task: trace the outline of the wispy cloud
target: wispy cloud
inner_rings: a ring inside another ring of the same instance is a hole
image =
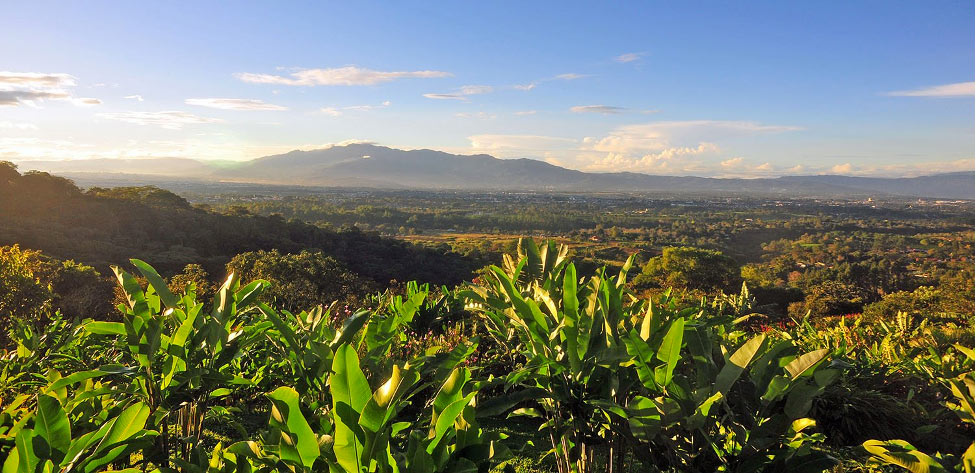
[[[97,117],[141,125],[153,125],[172,130],[178,130],[189,124],[197,124],[218,123],[223,121],[219,119],[199,116],[190,113],[179,111],[161,111],[159,112],[126,112],[100,113],[96,115]]]
[[[454,100],[467,101],[469,96],[492,93],[495,89],[491,86],[485,85],[467,85],[459,88],[456,92],[446,93],[429,93],[423,94],[423,96],[430,99],[443,100]]]
[[[611,114],[618,114],[627,111],[628,109],[621,107],[605,105],[583,105],[579,106],[574,106],[570,108],[570,111],[577,113],[588,113]]]
[[[22,122],[0,121],[0,129],[27,130],[37,130],[38,128],[35,124],[31,123]]]
[[[913,90],[894,91],[885,94],[891,96],[914,97],[932,97],[941,98],[964,97],[973,97],[975,94],[975,82],[963,82],[959,83],[955,83],[921,88]]]
[[[251,83],[299,86],[362,86],[379,84],[405,78],[440,78],[453,76],[449,72],[430,70],[406,71],[380,71],[352,66],[324,69],[303,69],[292,73],[288,76],[254,73],[238,73],[234,75],[242,81]]]
[[[575,80],[583,78],[590,77],[591,76],[586,74],[570,73],[561,74],[557,75],[552,79],[561,80],[567,80],[565,81]]]
[[[391,105],[391,101],[385,101],[377,105],[357,105],[344,107],[345,110],[362,111],[366,111],[383,108],[387,107]]]
[[[331,116],[339,116],[343,115],[344,111],[358,111],[362,112],[377,109],[385,108],[391,105],[391,101],[385,101],[376,105],[357,105],[342,107],[324,107],[320,109],[320,112]]]
[[[523,111],[517,111],[512,114],[519,116],[525,116],[534,115],[538,112],[535,110],[525,110]]]
[[[123,98],[128,99],[135,100],[139,102],[143,102],[144,100],[143,96],[136,94],[137,95],[132,95],[126,96]]]
[[[74,86],[76,82],[74,77],[68,74],[60,73],[44,73],[16,72],[2,71],[0,74],[0,87],[32,87],[55,88],[61,88]]]
[[[614,61],[621,63],[628,63],[636,61],[646,54],[642,52],[634,52],[632,53],[626,53],[615,57]]]
[[[67,99],[71,97],[67,92],[59,91],[14,90],[0,90],[0,106],[18,106],[23,104],[30,105],[34,105],[36,101],[40,101],[52,99]]]
[[[76,81],[73,76],[61,73],[48,73],[16,72],[2,71],[0,75],[0,106],[18,106],[22,105],[35,106],[40,102],[47,100],[66,100],[78,106],[88,106],[101,104],[100,100],[93,98],[73,98],[67,89],[76,85]]]
[[[83,107],[99,105],[102,104],[102,100],[95,98],[72,98],[71,101],[74,105]]]
[[[529,82],[531,83],[523,84],[517,84],[512,87],[518,90],[529,91],[534,89],[538,86],[538,82]]]
[[[219,98],[193,98],[184,100],[186,104],[206,107],[224,110],[249,111],[277,111],[288,110],[287,107],[268,103],[261,100],[255,99]]]
[[[486,119],[493,119],[497,118],[497,115],[487,113],[483,111],[477,112],[468,112],[456,113],[454,117],[463,118]]]

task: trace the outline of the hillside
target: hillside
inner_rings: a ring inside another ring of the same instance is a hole
[[[351,228],[335,231],[278,216],[258,216],[247,213],[221,214],[191,206],[183,197],[152,186],[139,187],[93,188],[83,192],[68,179],[43,173],[20,173],[0,162],[0,246],[16,244],[43,251],[53,257],[82,261],[107,274],[109,265],[118,265],[133,257],[154,261],[167,275],[177,272],[190,263],[200,263],[213,274],[223,274],[225,264],[238,253],[276,249],[285,252],[298,252],[304,249],[317,249],[335,258],[378,285],[386,285],[393,279],[401,281],[413,279],[438,283],[456,283],[466,279],[478,265],[458,254],[438,251]]]

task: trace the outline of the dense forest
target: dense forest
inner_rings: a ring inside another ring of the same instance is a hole
[[[752,197],[690,199],[676,196],[312,191],[288,194],[184,193],[180,195],[153,186],[81,189],[68,179],[0,164],[0,457],[4,471],[401,471],[915,471],[974,470],[974,210],[972,201],[789,201]]]

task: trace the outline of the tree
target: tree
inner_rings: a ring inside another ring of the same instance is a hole
[[[308,310],[317,305],[327,305],[337,300],[344,304],[355,304],[366,295],[376,290],[370,281],[359,276],[333,257],[327,256],[320,251],[305,250],[295,254],[283,254],[277,250],[267,251],[247,252],[235,256],[227,266],[228,272],[234,272],[244,281],[263,279],[272,283],[272,289],[261,296],[267,302],[274,303],[290,311]]]
[[[635,278],[633,285],[639,289],[671,287],[700,290],[709,292],[719,290],[734,290],[740,283],[740,270],[733,259],[718,251],[689,247],[665,247],[661,256],[651,258],[642,269],[642,273]]]
[[[198,301],[206,301],[210,300],[216,290],[210,281],[208,272],[199,264],[188,264],[181,273],[177,274],[170,278],[169,287],[174,293],[181,293],[185,292],[188,286],[192,285],[195,289]]]
[[[49,257],[36,250],[22,249],[17,245],[0,247],[0,327],[4,330],[0,337],[0,345],[5,344],[6,330],[12,328],[15,322],[23,322],[39,327],[46,323],[50,312],[59,311],[66,316],[77,318],[107,319],[114,311],[111,305],[113,285],[91,267],[71,261],[60,261]]]
[[[822,316],[847,314],[860,312],[864,303],[864,292],[852,284],[835,281],[825,281],[808,288],[803,305],[792,304],[793,312],[810,311],[813,315]]]

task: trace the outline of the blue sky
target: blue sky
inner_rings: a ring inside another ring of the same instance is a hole
[[[530,157],[581,170],[712,176],[759,176],[826,173],[899,176],[974,169],[974,2],[277,2],[30,2],[6,3],[0,35],[0,160],[173,157],[240,160],[297,149],[311,149],[354,140],[405,148],[432,148],[458,153],[489,153],[503,158]]]

